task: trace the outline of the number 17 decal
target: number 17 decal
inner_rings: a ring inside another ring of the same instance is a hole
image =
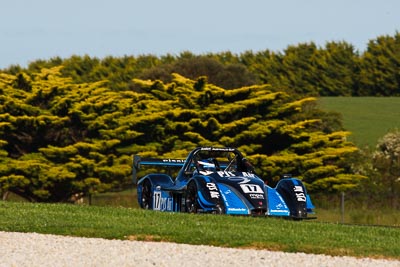
[[[256,184],[240,184],[241,187],[244,193],[264,193],[264,192],[260,186]]]

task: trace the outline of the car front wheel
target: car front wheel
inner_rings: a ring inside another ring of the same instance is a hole
[[[151,183],[147,180],[145,180],[142,186],[143,186],[142,193],[142,200],[141,207],[144,209],[152,209],[152,200]]]
[[[190,182],[187,187],[186,200],[186,212],[193,213],[197,213],[198,211],[198,204],[197,200],[198,196],[197,191],[197,186],[195,182]]]

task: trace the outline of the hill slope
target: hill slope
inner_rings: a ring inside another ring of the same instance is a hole
[[[322,97],[318,99],[318,103],[323,110],[329,111],[333,111],[341,113],[343,117],[343,124],[345,128],[353,133],[349,138],[349,140],[354,142],[359,146],[363,146],[367,145],[374,148],[379,138],[383,137],[388,131],[396,128],[400,128],[400,97]]]

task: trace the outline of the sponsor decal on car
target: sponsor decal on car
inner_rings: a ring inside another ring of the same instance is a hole
[[[217,172],[220,177],[234,177],[238,175],[235,175],[235,173],[228,171],[219,171]]]
[[[284,209],[286,210],[279,210],[271,209],[270,212],[276,213],[280,213],[287,214],[288,212],[288,210]]]
[[[244,172],[242,172],[242,174],[244,177],[248,177],[255,178],[256,177],[254,173]]]
[[[240,179],[248,179],[246,178],[242,178],[237,176],[240,176],[254,178],[256,177],[255,174],[247,172],[241,172],[241,175],[234,172],[228,171],[219,171],[217,172],[220,177],[226,177],[230,179],[232,179],[229,177],[237,177]]]
[[[293,189],[296,195],[297,201],[300,202],[306,202],[306,196],[303,190],[303,187],[301,186],[294,186],[294,188]]]
[[[165,163],[185,163],[185,160],[183,159],[163,159],[162,162]]]
[[[208,182],[206,185],[209,190],[211,198],[219,198],[220,196],[219,190],[218,189],[215,183]]]
[[[264,199],[264,194],[255,194],[251,193],[250,195],[249,193],[250,198],[255,199]]]
[[[245,208],[228,208],[228,211],[243,212],[247,211],[247,209]]]

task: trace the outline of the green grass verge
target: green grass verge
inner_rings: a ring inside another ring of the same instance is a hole
[[[318,103],[323,110],[330,111],[334,111],[342,114],[344,127],[353,133],[348,139],[361,147],[367,145],[374,148],[379,138],[382,138],[388,131],[396,128],[400,129],[400,97],[322,97],[318,99]]]
[[[359,202],[349,201],[346,198],[344,216],[342,215],[340,197],[331,197],[327,199],[316,196],[311,196],[315,206],[317,207],[315,211],[318,223],[319,222],[357,224],[380,225],[385,226],[395,226],[400,227],[400,218],[398,210],[387,207],[371,208],[367,206],[360,205]],[[137,197],[136,189],[130,189],[125,191],[94,194],[91,199],[91,205],[96,206],[125,207],[126,208],[139,208]],[[27,202],[14,194],[10,194],[9,200],[16,202]],[[85,197],[83,203],[89,206],[89,201],[88,197]]]
[[[311,196],[315,206],[317,207],[315,211],[317,217],[316,221],[323,222],[340,223],[377,225],[396,226],[400,227],[400,215],[398,210],[387,207],[371,208],[358,204],[361,202],[345,200],[345,209],[343,219],[341,208],[340,198],[339,194],[336,198],[332,197],[328,199],[321,199],[321,196]],[[127,191],[117,192],[96,194],[92,196],[92,205],[99,206],[108,206],[132,208],[139,208],[136,189],[125,190]],[[84,203],[89,204],[88,198],[85,198]]]
[[[312,221],[290,221],[281,219],[208,215],[200,215],[177,213],[164,213],[131,208],[69,205],[63,204],[43,204],[20,202],[0,201],[0,231],[30,232],[87,237],[95,237],[111,239],[122,239],[164,241],[191,244],[199,244],[229,247],[252,248],[297,252],[364,257],[371,257],[400,259],[400,233],[399,228],[387,227],[360,226],[316,222]]]

